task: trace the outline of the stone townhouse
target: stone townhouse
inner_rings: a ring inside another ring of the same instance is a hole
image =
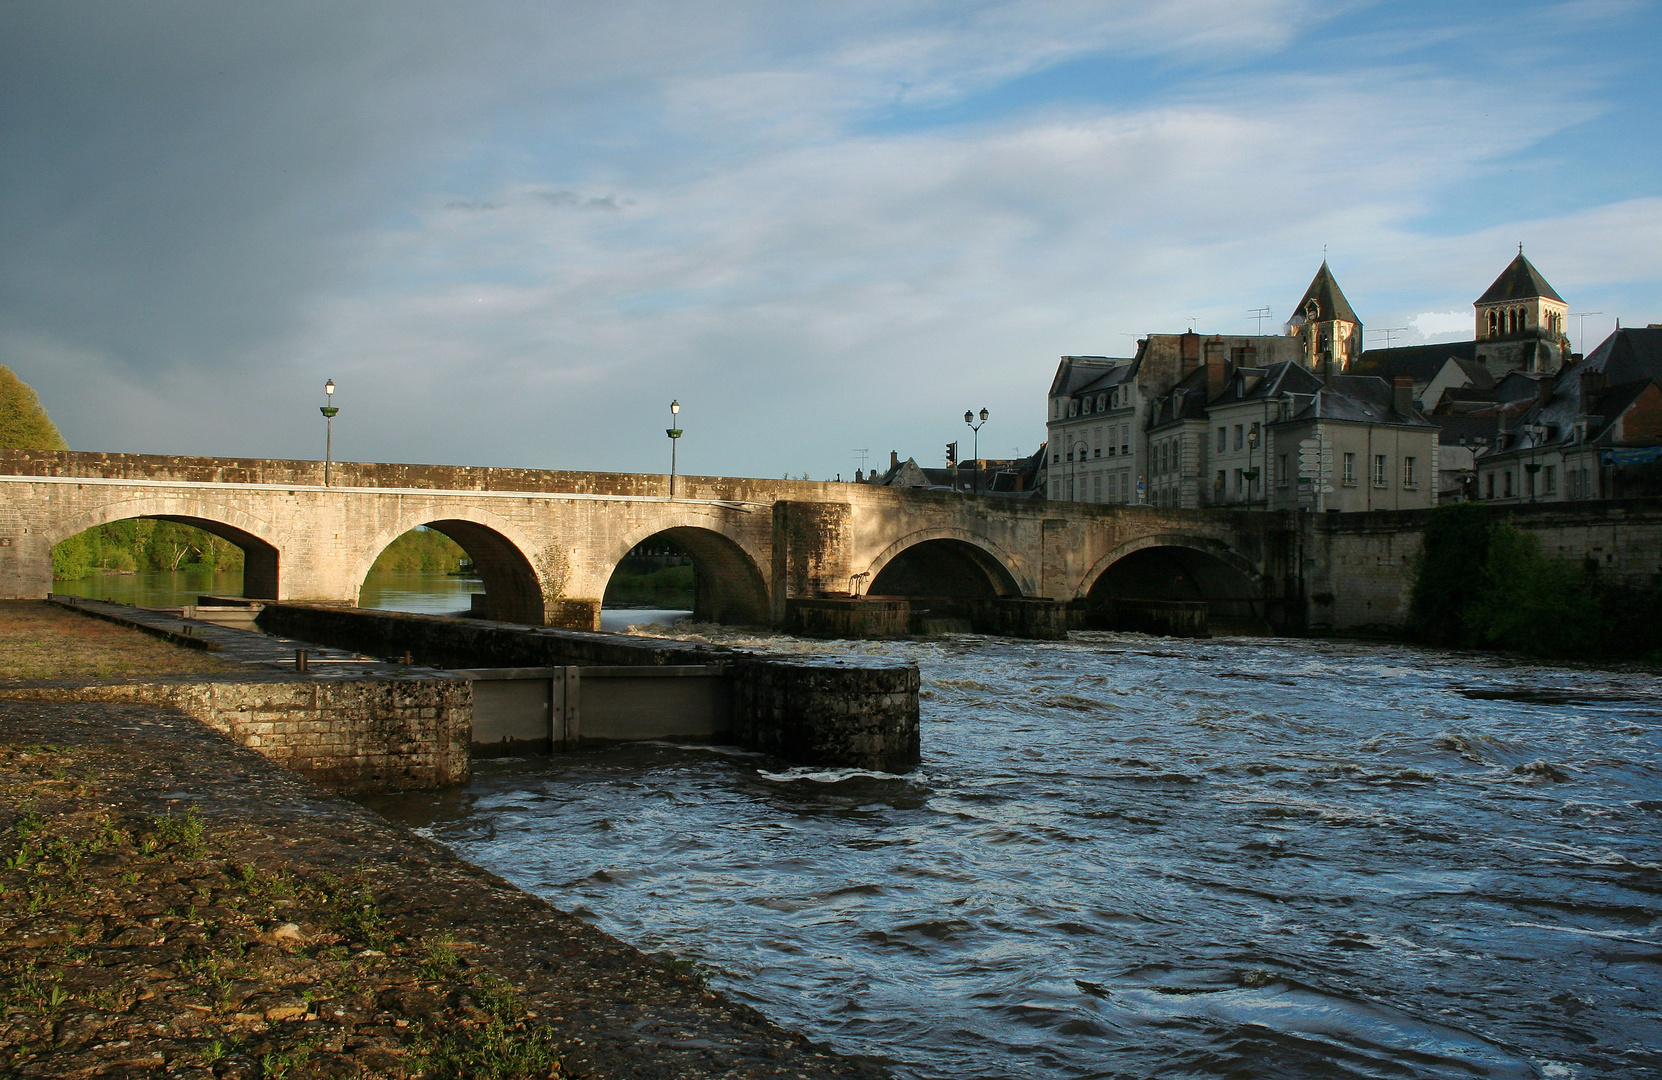
[[[1139,341],[1136,357],[1122,359],[1092,356],[1063,356],[1049,393],[1045,489],[1049,499],[1189,507],[1235,503],[1266,504],[1265,458],[1270,406],[1258,384],[1272,368],[1283,381],[1286,366],[1343,377],[1362,355],[1363,326],[1324,260],[1281,335],[1152,334]],[[1251,384],[1247,400],[1225,400],[1226,390]],[[1225,432],[1221,447],[1212,434],[1220,422]],[[1349,415],[1364,416],[1370,406],[1357,406]],[[1219,422],[1210,417],[1214,407],[1226,414]]]
[[[1423,508],[1436,505],[1438,430],[1412,406],[1410,382],[1404,377],[1394,387],[1377,378],[1312,372],[1297,361],[1285,361],[1274,365],[1195,373],[1153,407],[1148,435],[1155,504],[1180,507],[1231,506],[1252,509],[1354,510]]]
[[[1304,340],[1290,336],[1207,336],[1192,332],[1181,334],[1152,334],[1139,341],[1136,357],[1063,356],[1050,390],[1047,430],[1047,498],[1060,500],[1105,503],[1150,503],[1155,461],[1151,461],[1148,431],[1154,407],[1169,397],[1177,384],[1207,370],[1222,373],[1229,365],[1246,366],[1301,356]],[[1162,447],[1161,477],[1171,476],[1169,449]]]
[[[1536,399],[1513,411],[1489,451],[1476,458],[1476,499],[1499,502],[1566,501],[1662,495],[1662,324],[1643,328],[1619,328],[1582,360],[1536,382]]]

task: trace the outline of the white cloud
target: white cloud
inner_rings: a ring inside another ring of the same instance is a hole
[[[1448,311],[1444,312],[1421,312],[1406,321],[1422,341],[1429,342],[1469,339],[1474,332],[1474,317],[1472,311]]]
[[[372,63],[325,72],[329,92],[313,102],[281,65],[258,76],[284,126],[318,131],[321,157],[302,139],[257,154],[211,138],[210,187],[262,195],[203,216],[151,215],[138,194],[127,216],[155,223],[153,277],[188,282],[158,296],[123,247],[106,308],[57,288],[47,303],[0,307],[0,326],[78,354],[73,382],[45,377],[75,399],[64,426],[74,445],[253,455],[315,454],[311,395],[326,375],[341,382],[339,438],[345,456],[621,469],[662,468],[661,405],[674,395],[686,404],[685,468],[736,473],[851,472],[850,446],[919,454],[953,436],[964,407],[991,407],[990,445],[1031,450],[1042,435],[1042,393],[1059,352],[1129,353],[1133,335],[1188,325],[1242,331],[1260,304],[1284,316],[1331,243],[1335,270],[1367,323],[1384,327],[1459,309],[1505,265],[1508,237],[1523,236],[1554,283],[1656,281],[1655,202],[1641,199],[1450,238],[1418,224],[1448,198],[1599,107],[1569,79],[1506,81],[1453,66],[1308,64],[1308,39],[1282,65],[1243,72],[1334,14],[1296,1],[871,5],[801,9],[737,5],[696,17],[678,6],[485,8],[481,25],[401,23]],[[1172,86],[1092,101],[1070,96],[952,125],[899,130],[869,122],[898,110],[968,101],[1062,60],[1152,57]],[[181,151],[144,172],[182,176],[204,159]],[[190,425],[147,420],[158,401],[192,414]],[[303,178],[286,187],[278,178],[286,155]],[[243,184],[254,162],[264,187]]]

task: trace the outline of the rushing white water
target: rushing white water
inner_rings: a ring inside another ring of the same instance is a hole
[[[481,762],[465,790],[371,800],[481,864],[647,950],[667,949],[711,966],[713,985],[842,1050],[883,1057],[904,1077],[1628,1077],[1662,1075],[1662,688],[1653,674],[1549,666],[1392,646],[1283,639],[1167,640],[1089,632],[1055,644],[972,637],[910,643],[831,643],[747,638],[683,624],[680,635],[807,651],[856,651],[916,659],[923,672],[924,764],[910,776],[798,768],[728,748],[640,744],[542,759]]]

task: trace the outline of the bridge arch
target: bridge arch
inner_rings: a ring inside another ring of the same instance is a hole
[[[936,596],[969,598],[1035,595],[1036,591],[1015,568],[1016,560],[995,544],[966,530],[945,527],[920,530],[895,541],[874,558],[866,571],[870,575],[863,590],[866,595]]]
[[[47,558],[52,547],[89,529],[124,520],[142,518],[170,521],[195,527],[227,541],[244,551],[244,597],[279,600],[281,549],[273,539],[275,531],[270,524],[232,507],[209,503],[199,497],[177,497],[159,496],[108,503],[53,522],[45,529]]]
[[[350,578],[355,596],[377,558],[396,538],[420,526],[448,536],[466,551],[485,586],[484,618],[533,625],[545,624],[547,589],[558,585],[546,581],[527,552],[537,549],[511,525],[491,515],[477,511],[455,512],[452,508],[428,507],[404,514],[396,524],[377,533],[356,563]]]
[[[721,528],[719,516],[697,512],[671,515],[634,529],[606,555],[608,583],[625,557],[643,544],[661,538],[691,557],[694,569],[694,619],[708,622],[762,626],[768,624],[770,616],[770,594],[767,577],[761,571],[765,559],[741,536],[736,536]]]
[[[1115,548],[1096,563],[1081,582],[1076,594],[1099,610],[1118,600],[1206,602],[1211,626],[1230,632],[1267,632],[1262,576],[1255,565],[1223,541],[1193,534],[1165,533],[1140,537]]]

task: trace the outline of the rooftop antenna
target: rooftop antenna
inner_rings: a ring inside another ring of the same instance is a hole
[[[1393,334],[1406,332],[1411,328],[1407,327],[1401,327],[1397,328],[1376,328],[1375,332],[1385,334],[1386,342],[1385,348],[1389,350],[1392,346],[1391,342]]]
[[[859,455],[859,468],[863,470],[867,459],[868,452],[868,448],[854,448],[851,452]]]
[[[1579,342],[1578,351],[1585,355],[1584,341],[1585,325],[1585,318],[1593,316],[1602,315],[1602,311],[1597,312],[1569,313],[1569,317],[1578,318],[1578,334]]]
[[[1262,324],[1264,320],[1273,318],[1272,309],[1268,306],[1258,308],[1250,309],[1248,313],[1250,317],[1254,317],[1257,321],[1257,327],[1256,334],[1262,337]]]
[[[1194,332],[1194,324],[1197,320],[1196,316],[1190,316],[1186,318],[1189,323],[1189,332]]]

